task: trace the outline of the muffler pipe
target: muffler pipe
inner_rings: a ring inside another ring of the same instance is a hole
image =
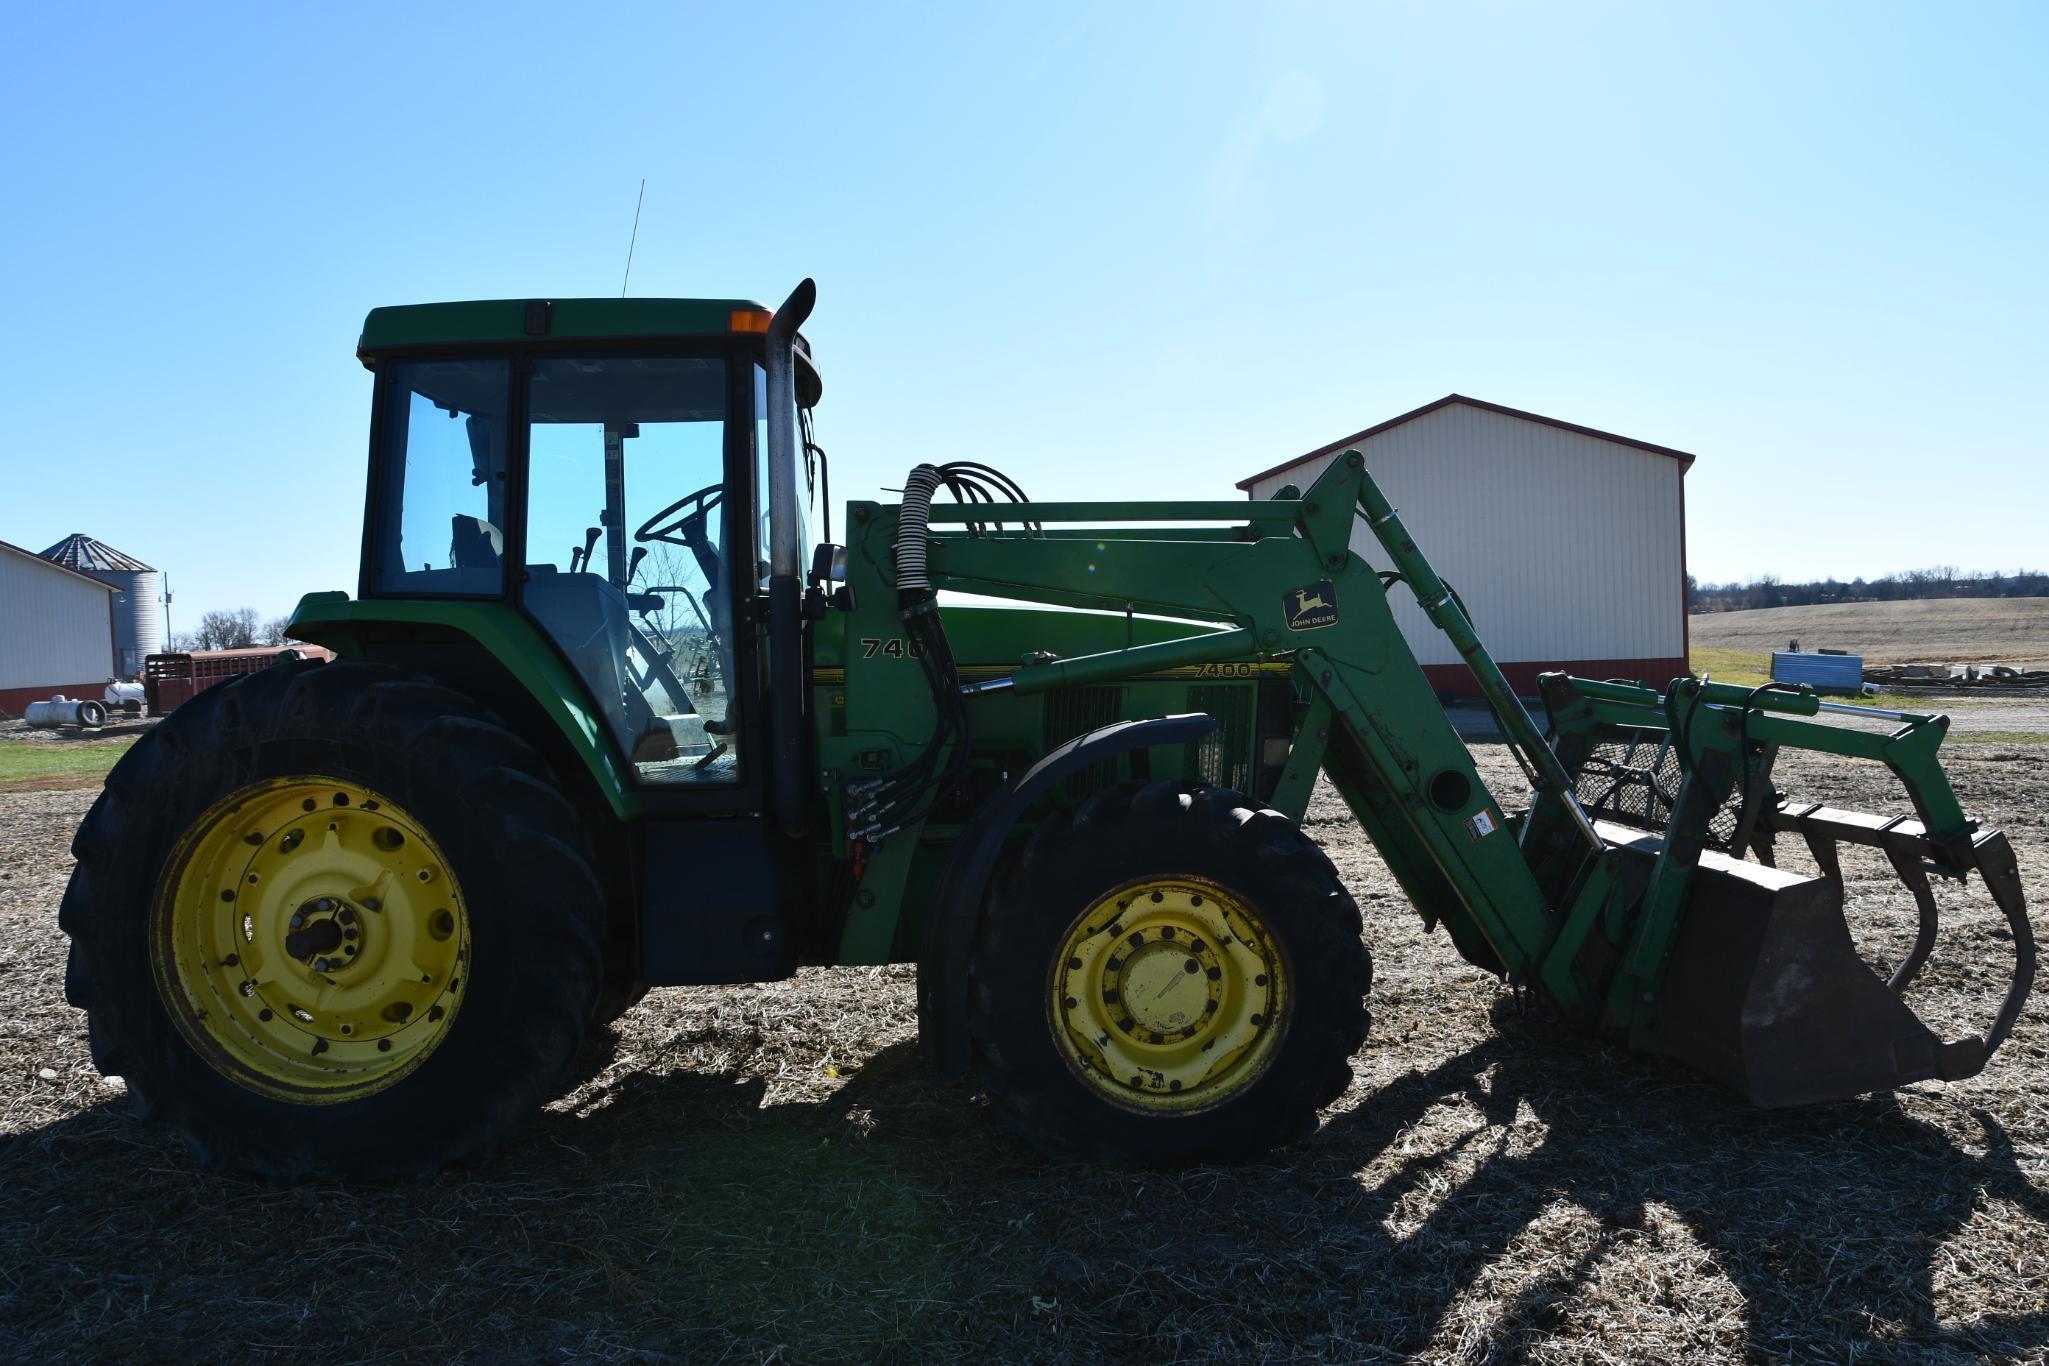
[[[765,346],[770,532],[770,572],[769,579],[771,774],[775,813],[785,834],[794,837],[806,832],[812,806],[806,770],[804,699],[808,691],[802,633],[802,590],[796,479],[797,473],[795,337],[817,301],[815,283],[806,277],[771,317]]]

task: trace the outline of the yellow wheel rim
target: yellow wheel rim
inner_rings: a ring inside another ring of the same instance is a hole
[[[1243,1093],[1270,1065],[1286,1029],[1289,1004],[1282,958],[1274,941],[1245,899],[1218,884],[1195,877],[1137,881],[1105,895],[1071,924],[1051,976],[1050,1016],[1054,1037],[1070,1068],[1118,1105],[1147,1112],[1208,1109]]]
[[[181,1033],[218,1071],[254,1091],[304,1104],[338,1103],[387,1087],[420,1065],[448,1033],[459,1007],[470,950],[466,907],[449,864],[418,821],[390,800],[355,782],[303,775],[253,784],[218,803],[189,828],[171,857],[156,908],[152,958],[158,989]]]

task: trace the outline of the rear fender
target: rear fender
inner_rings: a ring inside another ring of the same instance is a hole
[[[624,762],[587,701],[582,682],[529,621],[505,603],[385,600],[353,601],[339,592],[308,595],[299,603],[291,628],[292,637],[322,644],[347,657],[370,660],[409,670],[475,699],[540,752],[581,819],[595,855],[594,867],[605,890],[607,913],[605,954],[607,978],[615,983],[637,981],[641,970],[636,873],[644,861],[637,833],[641,801],[623,779]]]
[[[417,669],[488,704],[516,725],[530,715],[545,722],[549,734],[525,733],[556,765],[563,782],[577,784],[618,822],[640,816],[642,803],[629,782],[627,762],[587,699],[585,686],[536,627],[507,602],[436,600],[353,600],[339,591],[305,595],[295,611],[290,628],[292,637],[323,645],[344,656],[383,659]],[[444,657],[450,643],[460,643],[470,665],[480,653],[496,665],[487,678],[464,672],[450,678],[447,664],[436,667],[434,641]]]

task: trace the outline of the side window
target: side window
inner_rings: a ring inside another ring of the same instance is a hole
[[[379,445],[380,501],[374,519],[370,590],[376,594],[494,596],[502,590],[509,423],[510,365],[502,360],[400,362],[389,367]]]

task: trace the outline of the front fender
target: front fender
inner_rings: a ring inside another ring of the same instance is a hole
[[[970,1041],[967,1026],[967,976],[976,924],[988,881],[1011,830],[1034,802],[1056,783],[1090,765],[1127,752],[1196,741],[1216,730],[1216,720],[1201,712],[1113,723],[1066,742],[1047,753],[981,809],[956,840],[932,906],[925,917],[918,972],[920,1035],[942,1076],[963,1076],[970,1063]]]

